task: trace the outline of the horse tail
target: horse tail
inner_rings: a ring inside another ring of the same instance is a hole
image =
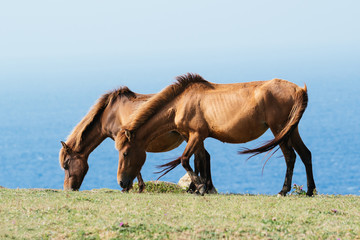
[[[164,169],[158,172],[154,172],[157,174],[158,173],[164,173],[156,180],[158,180],[172,170],[176,167],[181,163],[181,157],[178,158],[172,161],[162,165],[158,165],[157,168],[164,168]]]
[[[289,118],[285,126],[279,134],[272,140],[257,148],[253,149],[249,149],[245,148],[246,149],[238,152],[241,154],[254,154],[250,158],[259,154],[270,151],[280,144],[286,141],[297,126],[307,106],[308,100],[307,88],[305,84],[305,87],[297,91],[295,97],[295,102],[289,115]]]

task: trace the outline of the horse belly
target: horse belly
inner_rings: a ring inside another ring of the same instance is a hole
[[[182,136],[179,133],[175,132],[168,132],[158,137],[152,141],[149,145],[146,150],[148,152],[164,152],[169,151],[179,146],[184,140]]]
[[[264,118],[261,114],[249,111],[251,112],[245,113],[237,113],[227,114],[228,117],[225,119],[221,117],[216,118],[211,120],[209,126],[210,132],[210,136],[215,138],[221,141],[231,143],[243,143],[248,142],[257,138],[261,136],[269,128],[265,122]]]

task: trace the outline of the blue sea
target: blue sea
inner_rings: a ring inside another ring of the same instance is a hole
[[[65,140],[73,128],[83,117],[101,94],[127,84],[134,92],[147,93],[159,91],[174,80],[168,77],[180,74],[174,71],[163,75],[153,72],[148,76],[139,73],[113,76],[108,74],[103,76],[99,73],[95,76],[56,72],[48,70],[44,73],[37,72],[23,77],[2,79],[0,91],[0,185],[9,188],[43,188],[62,189],[64,173],[59,164],[58,155],[61,146],[60,141]],[[331,78],[318,76],[306,79],[296,76],[296,72],[283,76],[274,75],[264,76],[245,76],[227,73],[226,77],[202,68],[200,74],[204,75],[209,81],[225,83],[270,79],[274,77],[283,77],[300,85],[307,84],[309,95],[309,103],[299,126],[300,133],[305,143],[312,152],[314,177],[318,192],[324,194],[360,194],[360,81],[354,77],[338,76]],[[218,191],[225,193],[276,194],[282,187],[285,175],[285,162],[279,150],[264,166],[266,158],[262,155],[247,160],[247,155],[238,155],[237,151],[243,147],[255,147],[273,137],[269,131],[257,140],[244,144],[226,144],[213,139],[206,139],[205,146],[211,156],[211,168],[214,184]],[[111,139],[107,139],[89,156],[89,169],[80,190],[99,188],[121,189],[116,182],[117,162],[117,152]],[[186,145],[182,144],[178,149],[164,153],[149,153],[142,171],[144,181],[157,180],[156,166],[181,155]],[[293,183],[306,186],[305,167],[298,156],[294,172]],[[180,166],[163,178],[164,181],[176,182],[185,174],[185,170]]]

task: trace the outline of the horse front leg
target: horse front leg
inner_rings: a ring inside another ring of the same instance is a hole
[[[140,172],[137,176],[139,189],[139,193],[142,193],[145,187],[145,184],[142,178],[142,176]]]
[[[194,183],[198,192],[203,196],[206,190],[206,187],[204,183],[200,177],[194,172],[189,163],[189,161],[190,157],[194,154],[203,143],[203,141],[197,133],[195,133],[190,135],[189,140],[188,142],[181,158],[181,163],[184,168],[187,172],[191,179],[192,183]]]
[[[204,167],[205,161],[205,156],[202,149],[201,150],[199,149],[195,154],[194,160],[195,174],[198,175],[199,175],[200,172],[200,177],[202,178],[202,182],[205,177],[205,173],[204,171],[205,165]],[[187,192],[192,193],[196,192],[197,189],[196,188],[195,184],[192,182],[191,182],[187,191]]]
[[[211,174],[210,159],[210,155],[206,150],[204,147],[203,142],[202,142],[199,147],[195,154],[194,164],[195,166],[195,172],[197,175],[199,171],[200,172],[200,176],[203,182],[205,182],[206,186],[206,192],[209,193],[217,193],[217,192],[212,182]]]

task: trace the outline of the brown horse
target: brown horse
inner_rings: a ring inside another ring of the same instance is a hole
[[[62,146],[59,156],[60,165],[65,171],[64,190],[78,190],[88,170],[88,155],[103,141],[109,137],[114,139],[123,126],[131,121],[131,114],[142,104],[150,98],[152,94],[147,95],[135,93],[130,90],[126,87],[124,87],[103,95],[74,129],[68,138],[66,142],[61,142]],[[183,142],[184,138],[178,133],[174,131],[170,131],[159,136],[146,147],[146,151],[151,152],[162,152],[169,151],[177,147]],[[210,187],[210,191],[216,190],[212,184],[210,172],[210,156],[205,149],[200,149],[195,156],[195,166],[197,173],[200,171],[200,176],[206,179]],[[142,191],[145,185],[139,171],[137,175],[140,192]],[[129,191],[129,188],[124,189]]]
[[[211,137],[229,143],[243,143],[259,138],[269,127],[276,138],[261,147],[252,150],[248,149],[240,152],[257,154],[269,151],[279,145],[284,155],[287,166],[286,176],[283,187],[279,194],[284,195],[291,190],[291,183],[296,155],[295,151],[299,154],[306,168],[308,190],[306,195],[312,195],[315,188],[312,170],[311,153],[301,139],[298,130],[298,124],[306,108],[308,100],[306,87],[302,88],[288,81],[277,79],[245,83],[227,84],[216,84],[208,82],[198,75],[192,74],[177,77],[177,82],[167,87],[159,93],[155,95],[138,109],[130,124],[120,131],[116,139],[116,146],[119,151],[118,179],[122,187],[127,188],[131,185],[133,180],[140,170],[145,160],[145,150],[154,138],[170,131],[175,130],[184,136],[188,142],[184,152],[180,158],[165,165],[170,170],[181,163],[190,176],[193,182],[199,186],[202,182],[193,171],[189,164],[189,159],[194,152],[203,147],[204,138]]]

